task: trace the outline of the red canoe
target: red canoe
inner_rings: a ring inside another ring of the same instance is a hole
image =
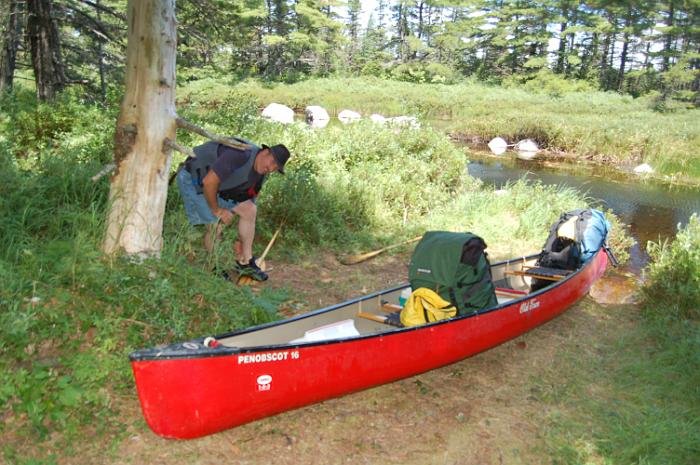
[[[288,410],[404,378],[458,361],[514,338],[557,316],[587,293],[592,285],[605,271],[608,258],[602,249],[580,269],[566,276],[550,276],[553,284],[532,294],[528,292],[536,255],[492,264],[492,273],[497,289],[499,305],[473,314],[416,327],[398,328],[382,323],[388,303],[397,302],[404,285],[355,299],[293,318],[209,338],[202,338],[161,348],[139,350],[130,355],[134,375],[143,413],[151,429],[160,436],[182,439],[199,437]]]

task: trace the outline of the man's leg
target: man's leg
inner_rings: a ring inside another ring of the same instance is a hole
[[[241,242],[240,253],[237,249],[239,263],[244,264],[248,264],[253,255],[252,248],[255,232],[257,208],[254,202],[249,200],[238,204],[234,207],[233,212],[239,215],[238,230],[239,241]]]
[[[257,208],[254,202],[250,201],[245,201],[235,206],[233,210],[239,217],[238,229],[239,235],[239,240],[234,245],[234,250],[238,256],[237,265],[239,272],[242,276],[248,276],[258,281],[264,281],[268,279],[268,275],[256,265],[253,259],[252,248],[255,232],[256,213]]]

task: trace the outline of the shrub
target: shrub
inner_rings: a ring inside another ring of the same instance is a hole
[[[648,281],[643,289],[645,314],[652,319],[659,318],[700,320],[700,218],[695,213],[684,228],[679,228],[676,239],[672,242],[649,243],[647,247],[652,263],[648,269]]]

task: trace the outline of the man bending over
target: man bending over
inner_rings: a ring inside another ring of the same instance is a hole
[[[188,158],[177,176],[178,186],[189,222],[193,225],[205,224],[204,246],[210,253],[213,249],[214,242],[221,237],[223,226],[231,224],[235,215],[239,215],[238,226],[238,240],[233,247],[236,257],[236,270],[242,275],[247,275],[258,281],[268,280],[268,275],[257,266],[252,251],[257,209],[255,201],[268,174],[274,171],[284,174],[284,167],[290,156],[288,149],[283,145],[268,146],[263,144],[262,148],[245,140],[236,138],[241,148],[234,148],[215,142],[208,142],[194,148],[196,158]]]

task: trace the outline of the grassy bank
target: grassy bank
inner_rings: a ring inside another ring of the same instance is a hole
[[[132,349],[243,327],[276,319],[280,304],[295,296],[295,289],[277,290],[263,285],[261,292],[232,286],[211,274],[214,265],[231,265],[231,257],[222,250],[212,257],[201,252],[200,232],[187,225],[176,188],[172,185],[166,209],[165,244],[161,259],[137,263],[103,257],[99,251],[106,213],[107,177],[94,184],[90,179],[110,157],[115,108],[92,106],[68,95],[52,106],[38,105],[21,91],[0,104],[0,159],[2,163],[0,243],[0,367],[4,375],[0,383],[2,454],[9,463],[59,462],[59,457],[80,453],[84,436],[108,450],[136,419],[124,415],[124,399],[135,397],[127,356]],[[215,88],[209,93],[189,94],[180,113],[216,132],[238,134],[262,142],[284,141],[295,155],[286,176],[273,176],[260,201],[260,241],[257,251],[283,220],[285,229],[276,246],[274,260],[315,259],[322,251],[347,252],[411,237],[427,229],[471,230],[485,237],[492,255],[501,256],[538,249],[559,212],[586,205],[586,199],[574,191],[518,182],[497,193],[465,175],[464,156],[440,133],[430,129],[395,131],[366,123],[320,132],[300,126],[283,127],[257,119],[257,101],[237,91],[221,94]],[[180,142],[192,145],[199,141],[184,134]],[[625,242],[617,227],[616,243]]]
[[[582,345],[580,354],[565,353],[548,379],[533,380],[535,385],[548,392],[548,454],[559,464],[605,463],[665,464],[695,465],[700,457],[700,388],[700,247],[700,219],[696,216],[680,231],[674,243],[652,245],[650,251],[653,261],[648,270],[648,280],[642,290],[641,314],[636,308],[613,307],[609,311],[625,314],[626,327],[613,329],[606,337]],[[595,309],[591,311],[604,315],[605,309]]]
[[[454,134],[485,142],[496,136],[504,137],[510,144],[525,138],[533,138],[544,148],[554,152],[566,152],[577,157],[620,166],[627,170],[641,163],[650,163],[659,175],[675,180],[700,184],[700,119],[698,110],[678,109],[672,112],[662,113],[654,110],[654,99],[637,99],[609,92],[574,92],[557,95],[527,91],[521,88],[504,88],[472,83],[450,85],[434,84],[415,84],[366,78],[312,79],[292,85],[264,85],[254,80],[234,85],[235,89],[254,95],[261,107],[273,101],[301,110],[307,105],[322,105],[333,114],[347,108],[361,112],[365,116],[376,112],[387,116],[414,115],[429,119],[449,118],[439,125]],[[188,84],[179,95],[185,99],[194,98],[198,95],[226,94],[230,89],[219,82],[205,80]]]

